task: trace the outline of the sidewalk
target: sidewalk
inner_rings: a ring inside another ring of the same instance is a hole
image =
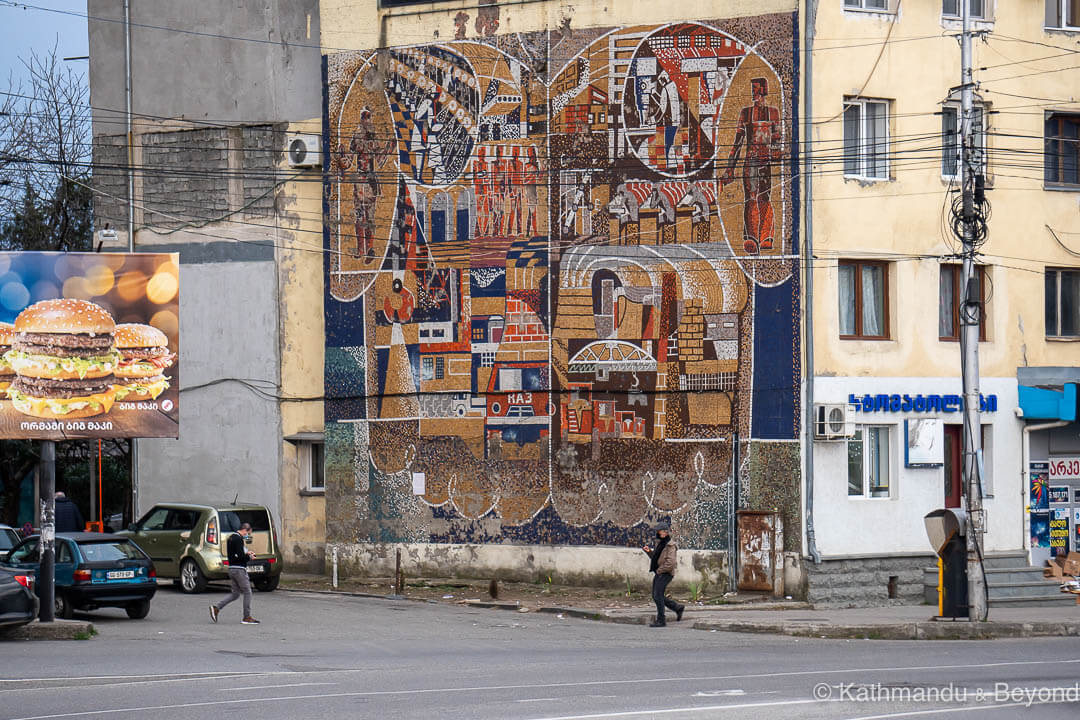
[[[1080,636],[1080,605],[991,608],[988,622],[935,621],[936,607],[925,605],[898,605],[868,608],[816,608],[799,601],[774,600],[762,594],[740,593],[688,604],[681,623],[668,618],[668,629],[760,633],[808,637],[856,639],[922,640],[927,639],[983,639],[1049,636]],[[337,590],[331,589],[327,579],[319,576],[289,576],[280,589],[465,605],[517,612],[538,612],[614,623],[648,625],[656,611],[647,594],[638,590],[621,592],[610,589],[512,583],[499,583],[498,599],[489,598],[485,582],[442,579],[410,579],[404,596],[393,596],[390,579],[343,580]]]

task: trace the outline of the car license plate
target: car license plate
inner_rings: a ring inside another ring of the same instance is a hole
[[[109,571],[106,575],[107,579],[111,580],[124,579],[133,579],[135,576],[135,570],[122,570],[120,571]]]
[[[250,565],[246,567],[249,574],[254,573],[262,573],[265,571],[265,567],[261,565]]]

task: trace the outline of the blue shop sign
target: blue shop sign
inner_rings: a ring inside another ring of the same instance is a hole
[[[853,406],[857,412],[934,412],[949,413],[962,412],[964,408],[964,401],[961,395],[920,394],[913,396],[906,394],[866,394],[861,397],[849,393],[848,403]],[[980,412],[997,412],[997,395],[980,395]]]

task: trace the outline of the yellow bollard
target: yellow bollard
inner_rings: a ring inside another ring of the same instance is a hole
[[[939,617],[943,616],[944,588],[943,590],[943,561],[940,556],[937,561],[938,571],[938,615]]]

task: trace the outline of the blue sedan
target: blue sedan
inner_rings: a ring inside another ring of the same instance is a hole
[[[89,611],[104,607],[122,607],[130,618],[141,619],[149,613],[150,601],[157,589],[155,570],[149,557],[128,538],[98,533],[61,533],[56,536],[55,551],[55,615],[70,619],[74,610]],[[30,571],[39,575],[39,536],[34,535],[26,539],[9,552],[0,564],[12,569]]]

